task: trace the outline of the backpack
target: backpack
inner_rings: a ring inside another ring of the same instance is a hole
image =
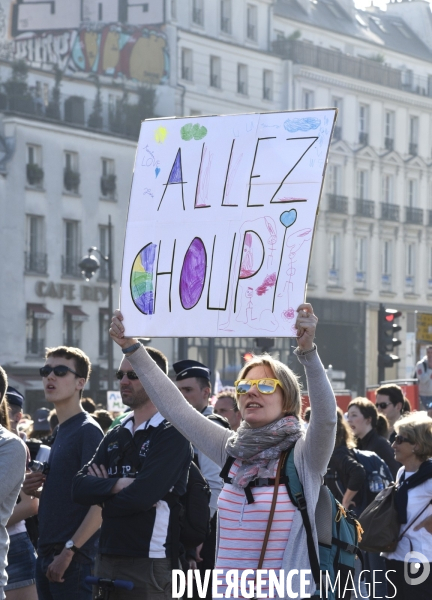
[[[378,493],[390,485],[394,481],[387,463],[374,452],[356,449],[351,449],[352,455],[364,468],[366,472],[366,477],[363,486],[357,493],[354,499],[356,505],[352,510],[358,517],[364,510],[375,498]],[[343,496],[346,490],[341,480],[337,471],[333,471],[328,470],[324,480],[334,480],[335,484]]]
[[[182,505],[182,509],[180,513],[180,542],[187,548],[195,548],[205,541],[210,531],[210,505],[209,505],[211,493],[209,485],[196,464],[192,461],[189,469],[186,493],[179,498]]]
[[[353,587],[355,560],[358,555],[363,565],[362,556],[357,544],[361,539],[362,528],[351,512],[346,511],[333,495],[326,485],[321,486],[315,513],[315,521],[318,539],[318,556],[315,547],[303,487],[300,481],[294,462],[293,446],[285,454],[284,476],[279,479],[285,485],[292,503],[300,511],[306,533],[309,558],[312,574],[315,582],[318,586],[313,597],[324,597],[330,600],[335,600],[345,597],[344,592],[346,585],[349,598]],[[229,471],[235,459],[229,456],[220,474],[224,481],[230,483]],[[246,497],[253,495],[250,487],[247,493],[245,488]],[[274,484],[274,480],[268,480],[269,485]]]

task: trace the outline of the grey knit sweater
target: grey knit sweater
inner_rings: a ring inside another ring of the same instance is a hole
[[[304,436],[297,441],[294,451],[294,462],[303,486],[316,547],[318,543],[314,516],[320,488],[334,446],[336,426],[336,404],[334,394],[316,350],[305,355],[296,355],[305,368],[311,408],[311,417],[309,426]],[[211,459],[222,467],[227,457],[225,450],[227,440],[236,433],[225,429],[205,418],[186,401],[175,385],[161,370],[142,347],[127,357],[150,398],[164,417],[168,420],[188,439]],[[282,568],[287,576],[288,571],[294,569],[310,569],[306,535],[300,511],[296,511],[283,559]],[[300,581],[298,576],[294,576],[292,582],[292,590],[300,594]],[[306,593],[313,594],[315,590],[312,576],[310,576],[311,585],[306,587]]]
[[[3,589],[7,582],[6,569],[7,554],[9,546],[9,537],[6,528],[7,523],[14,509],[21,486],[24,479],[27,454],[25,446],[21,439],[0,425],[0,471],[1,475],[0,480],[0,600],[4,600],[5,596]]]

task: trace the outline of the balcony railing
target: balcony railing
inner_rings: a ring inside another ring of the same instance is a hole
[[[385,148],[389,151],[393,151],[394,147],[394,139],[392,138],[386,137],[385,140],[385,144],[384,142]]]
[[[414,143],[409,143],[409,155],[413,156],[417,156],[418,152],[418,144]]]
[[[64,186],[65,190],[70,192],[77,193],[79,192],[80,178],[80,174],[78,171],[66,168],[64,170]]]
[[[399,221],[399,216],[400,210],[398,205],[387,203],[381,203],[381,219],[389,221]]]
[[[374,218],[374,201],[357,198],[356,201],[356,215],[369,218]]]
[[[25,252],[25,271],[32,273],[46,274],[47,270],[47,254],[41,253]]]
[[[412,275],[406,275],[405,278],[405,287],[410,290],[413,290],[415,286],[415,277]]]
[[[329,267],[328,278],[328,285],[335,286],[339,285],[339,276],[340,276],[338,268],[331,267],[330,269]]]
[[[379,63],[380,62],[369,59],[357,57],[299,40],[284,39],[273,41],[273,52],[296,63],[347,76],[354,79],[365,81],[398,89],[402,89],[402,71]]]
[[[29,88],[29,92],[22,97],[4,91],[4,86],[0,85],[0,110],[20,115],[29,115],[32,119],[50,122],[66,123],[73,127],[84,127],[102,131],[137,140],[139,134],[141,121],[156,116],[154,112],[156,86],[143,89],[138,93],[129,92],[128,97],[119,95],[112,103],[101,102],[96,113],[94,99],[68,95],[60,93],[57,94],[57,99],[46,103]],[[42,185],[41,173],[30,172],[29,177],[30,185]],[[39,179],[33,184],[30,179]]]
[[[101,188],[101,192],[103,196],[111,199],[115,198],[116,188],[116,175],[112,174],[108,174],[110,175],[101,176],[100,184]]]
[[[328,194],[328,205],[329,211],[338,213],[347,214],[348,210],[348,198],[344,196],[333,194]]]
[[[81,257],[62,256],[62,275],[66,276],[77,277],[81,278],[81,270],[79,266],[80,260],[81,262]]]
[[[428,210],[428,225],[431,226],[432,226],[432,210]]]
[[[45,340],[38,338],[34,339],[30,338],[26,340],[26,349],[27,355],[42,356],[45,354]]]
[[[405,219],[406,223],[422,225],[423,223],[423,209],[416,208],[410,207],[405,207]]]

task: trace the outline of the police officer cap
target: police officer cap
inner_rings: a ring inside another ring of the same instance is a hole
[[[204,378],[208,380],[210,379],[210,369],[203,364],[197,361],[187,359],[177,362],[173,364],[173,368],[176,374],[176,381],[180,381],[187,378],[195,377],[199,377]]]
[[[22,394],[17,390],[11,386],[8,386],[6,391],[7,399],[8,403],[11,404],[15,405],[21,408],[23,408],[24,398]]]

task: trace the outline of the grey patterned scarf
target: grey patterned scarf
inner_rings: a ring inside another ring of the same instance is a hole
[[[245,488],[253,480],[257,478],[273,478],[275,466],[280,456],[281,452],[293,446],[302,435],[302,428],[298,419],[293,416],[287,416],[262,427],[252,429],[244,420],[237,430],[237,434],[228,440],[226,448],[227,454],[232,457],[241,459],[242,463],[234,477],[232,482],[236,487]]]

